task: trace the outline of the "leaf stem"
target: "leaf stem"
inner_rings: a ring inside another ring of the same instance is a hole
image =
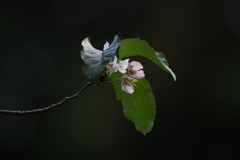
[[[23,111],[17,110],[0,110],[0,114],[11,115],[28,115],[38,113],[42,113],[50,110],[56,107],[61,106],[68,101],[73,100],[71,99],[79,98],[80,93],[81,93],[88,87],[94,84],[91,82],[87,82],[83,88],[75,94],[69,97],[68,96],[66,97],[61,101],[57,103],[51,105],[47,107],[33,110],[27,110]]]

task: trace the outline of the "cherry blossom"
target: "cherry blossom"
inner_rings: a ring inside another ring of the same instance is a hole
[[[108,70],[112,73],[117,72],[120,67],[120,64],[117,63],[117,58],[115,55],[113,62],[109,62],[106,67],[107,67]]]
[[[127,93],[128,93],[132,94],[134,91],[134,87],[132,86],[136,84],[133,83],[138,81],[137,80],[132,78],[125,74],[124,75],[121,79],[122,85],[122,90],[126,92]]]
[[[137,79],[140,79],[145,77],[145,75],[142,69],[143,69],[143,66],[139,63],[141,62],[133,61],[129,63],[129,59],[121,60],[117,60],[117,57],[115,56],[112,62],[109,62],[106,67],[110,73],[119,72],[123,74],[123,76],[121,79],[122,90],[127,93],[128,93],[132,94],[134,91],[135,82],[137,82]],[[107,49],[108,45],[107,43],[104,45],[104,49],[106,47]]]
[[[112,73],[116,72],[118,71],[122,73],[126,73],[127,72],[126,70],[128,67],[129,62],[128,64],[129,59],[126,59],[122,61],[123,60],[117,60],[117,58],[115,55],[113,62],[108,63],[106,67],[107,67],[108,70]]]
[[[143,66],[139,63],[141,62],[133,61],[129,64],[128,69],[128,73],[130,77],[136,79],[140,79],[144,77],[145,77],[145,75],[142,69],[143,69]]]

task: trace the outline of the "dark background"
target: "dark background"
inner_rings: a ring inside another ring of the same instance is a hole
[[[123,110],[120,101],[116,101],[112,85],[107,83],[90,87],[81,94],[80,98],[71,101],[46,113],[26,116],[16,116],[0,115],[0,159],[19,159],[24,160],[33,159],[37,160],[50,159],[91,159],[116,160],[145,159],[149,160],[166,159],[240,159],[240,65],[240,0],[214,0],[210,1],[194,0],[96,0],[82,1],[44,0],[29,2],[22,1],[14,2],[1,2],[0,9],[0,109],[26,110],[46,107],[61,100],[66,96],[74,95],[88,81],[81,68],[82,62],[80,57],[81,41],[86,37],[91,37],[91,42],[95,48],[102,49],[106,40],[111,42],[117,33],[121,39],[132,38],[140,38],[147,41],[155,50],[163,52],[169,62],[170,66],[177,76],[178,81],[174,82],[172,77],[147,59],[137,58],[144,66],[146,78],[151,84],[157,103],[157,114],[153,130],[145,136],[141,133],[136,131],[134,124],[123,116]]]

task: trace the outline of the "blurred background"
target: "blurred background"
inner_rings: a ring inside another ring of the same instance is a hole
[[[139,38],[146,41],[156,50],[164,53],[172,69],[178,77],[176,83],[170,74],[163,71],[147,59],[136,57],[143,64],[146,78],[151,84],[157,103],[157,114],[153,130],[145,136],[141,133],[136,131],[133,123],[124,117],[121,102],[116,100],[112,85],[107,83],[90,87],[81,94],[79,99],[72,100],[62,106],[42,114],[19,116],[0,115],[0,159],[38,160],[49,159],[55,160],[76,159],[98,160],[163,159],[240,159],[240,153],[240,53],[240,0],[214,0],[210,1],[194,0],[100,0],[79,1],[49,0],[27,2],[23,1],[14,2],[8,1],[1,2],[0,11],[0,109],[24,110],[42,108],[58,102],[66,96],[71,96],[81,89],[88,80],[81,69],[82,61],[80,57],[81,41],[86,37],[91,37],[91,42],[94,47],[101,50],[105,41],[111,42],[117,33],[121,39],[132,38]]]

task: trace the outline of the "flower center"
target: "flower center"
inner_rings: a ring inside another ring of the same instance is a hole
[[[110,63],[106,64],[111,67],[114,65]]]
[[[128,78],[124,78],[124,83],[127,85],[131,85],[135,82],[137,82],[137,80],[135,79],[130,78],[126,77]]]
[[[137,71],[135,70],[131,70],[128,72],[132,75],[137,73]]]

